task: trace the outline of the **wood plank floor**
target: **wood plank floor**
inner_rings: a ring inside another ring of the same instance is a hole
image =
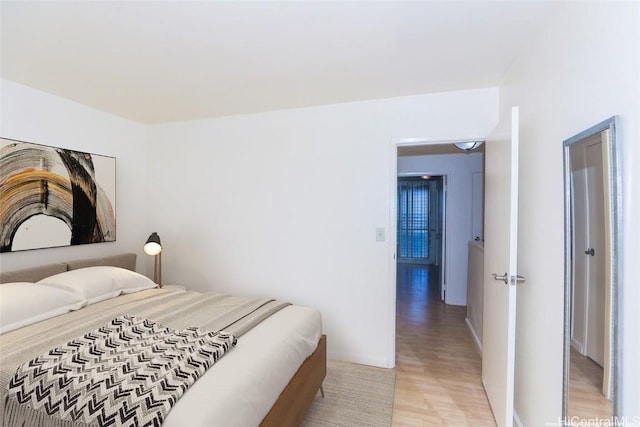
[[[465,323],[466,307],[450,306],[438,300],[437,271],[423,266],[399,264],[397,286],[396,377],[392,426],[496,426],[481,381],[481,360]]]
[[[603,369],[595,362],[587,357],[582,355],[571,347],[570,356],[570,364],[569,409],[570,421],[575,422],[575,425],[581,425],[582,420],[605,419],[609,419],[612,414],[612,404],[602,393],[602,387]]]

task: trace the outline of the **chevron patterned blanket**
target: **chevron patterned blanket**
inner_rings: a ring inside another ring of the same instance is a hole
[[[188,388],[214,363],[236,344],[236,336],[220,332],[210,332],[194,327],[178,330],[167,328],[145,318],[126,315],[117,317],[101,327],[33,359],[19,367],[8,385],[8,397],[20,404],[58,419],[83,424],[105,426],[160,426],[169,410]]]

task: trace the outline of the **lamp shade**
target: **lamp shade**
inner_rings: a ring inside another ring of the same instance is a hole
[[[159,236],[157,232],[153,232],[149,237],[146,242],[143,248],[144,252],[148,255],[154,256],[159,254],[162,250],[161,241]]]

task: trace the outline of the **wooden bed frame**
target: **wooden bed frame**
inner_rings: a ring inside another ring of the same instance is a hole
[[[308,409],[321,386],[326,374],[326,334],[320,338],[317,349],[305,361],[294,375],[260,425],[269,427],[294,426],[300,425]]]
[[[307,411],[321,386],[326,374],[326,334],[320,338],[316,349],[303,363],[291,379],[259,426],[267,427],[298,426],[302,421]],[[36,282],[51,275],[70,270],[92,266],[115,266],[136,271],[136,253],[125,253],[119,255],[57,263],[30,268],[6,272],[0,272],[0,283],[17,282]]]

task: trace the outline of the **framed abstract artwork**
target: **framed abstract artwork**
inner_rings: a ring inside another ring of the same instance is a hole
[[[0,252],[11,252],[33,249],[116,241],[116,230],[115,192],[116,186],[116,158],[9,139],[0,138]]]

